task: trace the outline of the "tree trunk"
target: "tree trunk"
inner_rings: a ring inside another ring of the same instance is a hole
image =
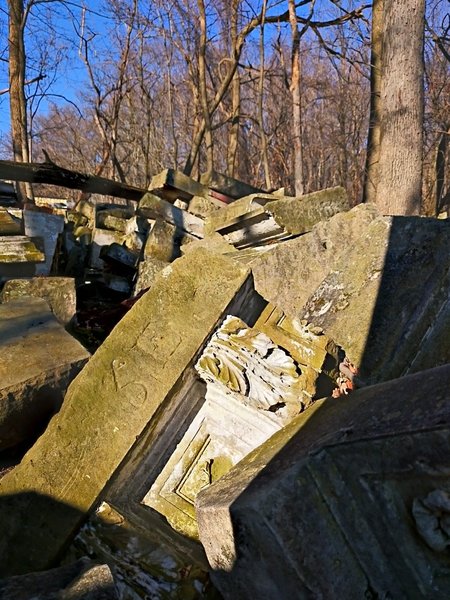
[[[203,0],[198,0],[200,31],[200,37],[198,61],[199,77],[200,97],[203,119],[205,125],[204,136],[206,144],[206,173],[211,174],[213,170],[213,142],[211,122],[211,116],[208,102],[207,87],[206,59],[207,32],[205,6]]]
[[[423,159],[423,41],[425,0],[403,0],[402,4],[394,0],[384,0],[381,82],[381,125],[379,167],[379,179],[376,192],[376,203],[382,213],[392,215],[406,215],[419,214],[421,204]]]
[[[29,155],[27,125],[27,111],[24,87],[25,83],[25,52],[23,31],[24,27],[24,11],[23,0],[8,0],[9,32],[9,86],[11,130],[14,160],[18,162],[29,162]],[[17,189],[20,202],[24,202],[29,191],[25,184],[19,182]]]
[[[230,177],[235,177],[236,161],[238,148],[240,124],[241,98],[241,83],[239,70],[237,68],[232,81],[231,93],[232,105],[232,118],[229,138],[227,158],[227,172]],[[231,43],[233,56],[235,54],[238,34],[238,14],[239,0],[233,0],[231,7],[232,12],[231,17]]]
[[[300,51],[300,34],[298,28],[295,5],[295,0],[289,0],[289,18],[291,29],[292,41],[291,64],[291,86],[293,118],[292,124],[292,128],[294,159],[294,181],[295,195],[300,197],[304,192],[302,144],[301,94],[300,90],[301,76]]]
[[[371,81],[370,114],[364,187],[363,202],[376,202],[376,197],[379,178],[380,129],[381,113],[381,63],[383,31],[383,6],[384,0],[374,0],[372,10],[371,58]]]

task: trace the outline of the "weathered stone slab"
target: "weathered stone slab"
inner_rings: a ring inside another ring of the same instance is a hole
[[[157,275],[170,264],[151,256],[147,256],[139,263],[138,270],[138,274],[134,290],[134,295],[136,295],[143,290],[150,288],[153,284]]]
[[[356,598],[373,597],[410,598],[446,598],[449,590],[450,568],[447,552],[440,549],[449,545],[448,529],[450,486],[447,474],[450,468],[450,365],[441,367],[355,392],[344,400],[327,399],[318,402],[244,459],[229,472],[198,495],[196,504],[200,535],[212,569],[213,580],[225,598],[283,599],[288,598]]]
[[[181,253],[180,247],[186,234],[182,232],[173,225],[158,217],[155,221],[147,237],[144,248],[144,257],[151,257],[168,263],[179,257]]]
[[[36,246],[35,240],[26,236],[2,236],[0,239],[0,263],[14,263],[31,262],[36,263],[44,261],[45,257],[44,253]]]
[[[16,218],[6,209],[0,209],[0,236],[15,235],[19,235],[23,234],[23,224],[22,220]]]
[[[228,196],[235,199],[255,193],[261,193],[262,190],[243,182],[218,172],[213,171],[210,173],[206,173],[202,174],[200,180],[202,184]]]
[[[305,233],[311,230],[314,225],[342,211],[346,211],[350,208],[344,188],[336,187],[309,194],[296,198],[277,198],[267,195],[253,195],[240,200],[219,212],[208,217],[205,232],[215,230],[225,237],[225,239],[238,248],[243,248],[254,245],[287,238]]]
[[[110,244],[112,245],[102,247],[100,253],[100,258],[105,262],[112,264],[117,264],[128,269],[135,270],[139,258],[138,254],[134,253],[124,246],[117,243]]]
[[[200,218],[186,211],[179,208],[151,193],[146,193],[143,197],[139,204],[138,210],[138,214],[149,219],[161,219],[175,226],[180,230],[199,238],[203,238],[204,234],[204,221]]]
[[[118,596],[111,570],[106,564],[100,565],[86,558],[82,558],[75,563],[43,572],[12,577],[0,581],[0,597],[11,600],[70,600],[78,598],[85,600],[118,600]]]
[[[45,256],[45,261],[41,264],[36,265],[36,275],[49,275],[50,273],[55,253],[58,236],[62,233],[64,226],[64,219],[62,216],[36,211],[24,210],[23,217],[25,234],[30,237],[40,237],[43,241]]]
[[[150,193],[157,191],[168,197],[166,198],[173,202],[177,198],[184,200],[188,200],[194,196],[202,196],[207,195],[207,188],[203,185],[179,171],[172,169],[166,169],[152,178],[149,188]]]
[[[0,481],[0,502],[5,501],[0,524],[0,569],[3,574],[15,574],[33,569],[44,568],[60,554],[127,454],[152,420],[160,418],[164,411],[160,409],[175,395],[187,370],[191,369],[197,354],[229,305],[238,302],[241,287],[248,305],[248,272],[228,259],[199,250],[174,262],[122,319],[70,387],[61,410],[20,464]]]
[[[26,236],[0,236],[0,280],[16,277],[29,277],[35,275],[36,263],[43,263],[45,260],[45,254],[40,250],[41,240],[36,239],[32,239]]]
[[[40,278],[22,279],[16,279],[8,280],[5,284],[0,295],[0,302],[5,303],[15,300],[24,296],[29,296],[41,298],[47,301],[52,311],[59,321],[64,325],[68,324],[76,312],[76,298],[75,283],[73,278],[63,277],[38,277]]]
[[[58,322],[44,299],[27,297],[0,305],[0,336],[1,344],[0,367],[0,449],[15,445],[36,433],[37,429],[60,407],[67,387],[89,358],[89,353],[73,338],[64,329]]]
[[[225,204],[219,200],[215,199],[213,196],[209,195],[207,197],[201,196],[194,196],[189,202],[187,210],[191,213],[199,217],[204,218],[208,217],[211,214],[216,212],[225,206]]]
[[[96,227],[103,229],[110,229],[127,234],[137,230],[137,223],[133,208],[118,206],[109,206],[107,207],[97,207],[96,212]]]
[[[93,268],[101,270],[105,267],[104,262],[100,257],[100,252],[104,246],[108,246],[114,243],[121,245],[124,240],[124,234],[122,233],[110,230],[96,228],[92,235],[92,242],[90,248],[89,264]]]
[[[189,243],[184,243],[181,247],[181,252],[183,255],[201,247],[211,252],[220,254],[237,255],[238,251],[223,238],[220,234],[213,232],[201,240],[190,241]]]
[[[433,366],[420,350],[425,342],[430,347],[436,344],[434,355],[441,363],[450,362],[450,337],[443,338],[441,327],[447,321],[450,310],[448,291],[450,287],[450,249],[448,242],[450,235],[450,222],[416,217],[382,217],[372,205],[360,205],[349,211],[334,216],[327,222],[318,224],[312,232],[293,240],[286,241],[251,262],[257,290],[268,300],[280,308],[289,316],[318,326],[343,349],[354,364],[360,367],[361,378],[369,384],[399,376],[411,369],[420,370],[422,366]]]

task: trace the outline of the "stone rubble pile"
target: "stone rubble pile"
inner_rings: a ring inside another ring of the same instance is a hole
[[[168,168],[154,177],[142,200],[121,205],[83,200],[64,217],[41,210],[0,209],[0,466],[9,465],[0,481],[0,576],[6,585],[57,565],[67,565],[86,555],[110,567],[118,598],[218,598],[250,598],[367,597],[367,592],[413,598],[412,585],[427,597],[439,597],[450,580],[450,565],[429,544],[436,522],[430,497],[442,499],[439,515],[450,502],[448,471],[450,320],[450,221],[416,217],[385,217],[370,205],[351,206],[344,189],[337,187],[294,198],[279,190],[270,194],[215,172],[197,181]],[[92,598],[102,597],[102,588],[93,583]]]

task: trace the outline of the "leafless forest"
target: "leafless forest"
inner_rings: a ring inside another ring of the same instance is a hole
[[[43,148],[58,165],[145,187],[153,175],[168,166],[194,176],[213,169],[267,189],[286,188],[290,193],[309,192],[333,185],[344,184],[354,204],[362,200],[371,96],[371,51],[372,9],[371,2],[326,0],[181,0],[117,0],[89,3],[50,0],[8,0],[8,9],[2,8],[0,25],[2,82],[11,82],[11,16],[16,14],[24,45],[22,125],[25,129],[22,160],[44,161]],[[435,213],[437,184],[442,199],[449,185],[439,174],[439,157],[445,159],[450,119],[449,5],[447,0],[427,0],[424,33],[425,93],[422,213]],[[9,133],[3,132],[2,158],[11,158],[13,153]],[[8,91],[13,92],[12,83],[1,91],[0,108],[5,120]],[[395,3],[407,21],[409,1]],[[77,89],[73,89],[74,73],[78,79]]]

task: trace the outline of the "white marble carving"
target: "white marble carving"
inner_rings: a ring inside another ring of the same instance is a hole
[[[202,379],[208,383],[217,384],[225,387],[228,393],[239,395],[241,401],[255,408],[265,410],[274,410],[278,406],[296,402],[299,396],[300,372],[299,366],[290,355],[276,345],[267,335],[250,328],[242,320],[229,315],[222,325],[213,336],[195,367]]]

